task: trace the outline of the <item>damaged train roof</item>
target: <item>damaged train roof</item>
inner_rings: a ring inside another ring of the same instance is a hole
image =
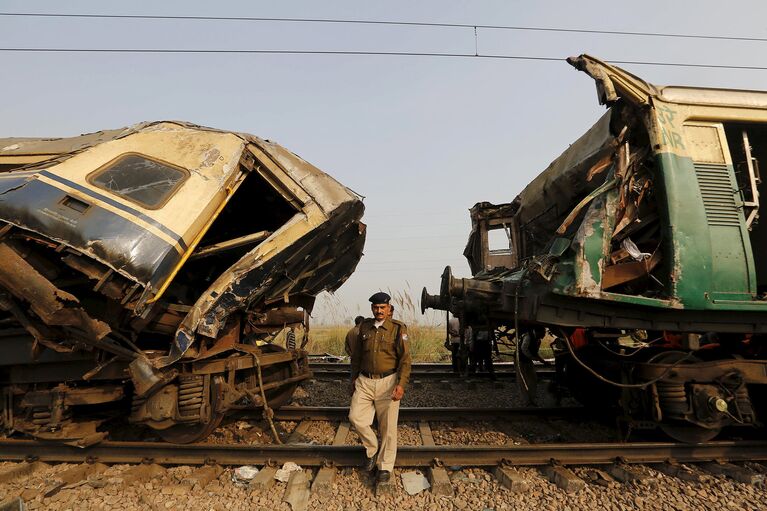
[[[543,232],[554,231],[572,207],[573,203],[596,189],[603,179],[595,179],[595,175],[607,168],[611,155],[619,143],[619,134],[615,127],[620,122],[613,122],[613,112],[609,109],[591,128],[574,142],[542,172],[527,185],[511,204],[521,227]],[[568,58],[568,62],[577,69],[585,72],[595,80],[600,103],[610,105],[621,99],[640,105],[652,104],[653,98],[669,103],[767,109],[767,92],[759,91],[677,86],[658,86],[647,82],[627,71],[585,54],[577,57]]]
[[[120,299],[135,315],[144,317],[162,300],[187,313],[178,330],[176,351],[169,358],[179,358],[198,332],[214,338],[230,314],[258,303],[288,302],[294,296],[312,297],[323,290],[336,290],[354,270],[362,254],[365,228],[360,221],[364,208],[360,197],[325,173],[279,145],[249,134],[218,130],[176,121],[158,121],[68,138],[47,139],[17,138],[0,139],[0,219],[26,236],[61,253],[90,258],[135,286],[132,292]]]

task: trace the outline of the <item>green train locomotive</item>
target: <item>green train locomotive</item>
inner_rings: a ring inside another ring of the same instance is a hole
[[[767,222],[760,221],[760,198],[764,189],[758,165],[767,160],[767,92],[654,85],[589,55],[570,58],[567,62],[595,79],[600,102],[608,107],[607,113],[534,179],[510,204],[477,203],[471,210],[472,230],[465,252],[474,277],[454,278],[449,267],[444,271],[438,296],[423,292],[422,307],[452,311],[466,327],[490,329],[515,341],[523,389],[530,391],[530,363],[546,331],[555,338],[553,344],[561,376],[581,401],[602,408],[614,407],[631,428],[660,428],[676,439],[692,442],[709,440],[727,426],[759,427],[764,421],[767,374]]]

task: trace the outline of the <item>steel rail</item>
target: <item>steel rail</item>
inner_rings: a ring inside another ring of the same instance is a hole
[[[411,364],[411,371],[421,371],[425,372],[429,371],[446,372],[452,372],[451,364],[441,363],[428,363],[420,362]],[[311,369],[326,369],[345,370],[348,372],[350,366],[348,362],[320,362],[310,361],[309,365]],[[513,362],[496,362],[493,367],[497,370],[513,370],[515,365]]]
[[[439,421],[444,422],[501,420],[510,422],[517,421],[529,421],[550,418],[586,418],[594,415],[594,411],[588,411],[585,407],[574,406],[572,407],[546,407],[538,408],[534,407],[516,408],[487,408],[473,407],[469,408],[449,407],[401,407],[399,411],[399,421]],[[316,407],[284,406],[274,411],[274,419],[295,421],[306,420],[341,421],[348,420],[349,407]]]
[[[504,463],[522,466],[541,466],[556,463],[564,465],[585,465],[606,464],[618,461],[625,463],[661,463],[669,460],[684,462],[767,460],[767,441],[724,441],[699,444],[660,443],[623,443],[535,444],[491,446],[402,446],[398,448],[397,466],[429,466],[437,460],[447,465],[478,466],[492,466]],[[0,460],[86,463],[153,463],[169,465],[201,465],[206,464],[237,465],[293,462],[303,466],[320,466],[329,463],[339,466],[360,466],[364,457],[363,446],[308,445],[304,444],[264,445],[169,444],[157,442],[105,442],[86,448],[80,448],[31,440],[7,440],[0,440]]]
[[[427,379],[450,380],[462,381],[485,380],[489,379],[489,374],[485,372],[461,376],[453,373],[449,364],[414,364],[411,368],[411,380]],[[311,362],[309,366],[314,378],[321,379],[349,379],[349,364],[345,363]],[[503,363],[494,365],[496,378],[503,379],[516,379],[516,371],[513,363]],[[536,372],[540,379],[553,379],[555,372],[552,366],[536,365]]]

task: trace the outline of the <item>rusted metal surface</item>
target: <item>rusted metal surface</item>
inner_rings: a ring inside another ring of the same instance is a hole
[[[595,80],[599,100],[609,110],[507,204],[479,203],[471,210],[472,228],[465,252],[473,277],[455,278],[450,267],[444,269],[438,294],[423,290],[421,306],[453,312],[464,331],[492,331],[498,344],[509,348],[524,375],[537,354],[520,354],[518,347],[552,340],[560,378],[584,404],[617,410],[632,429],[658,425],[674,438],[693,442],[715,437],[724,426],[758,427],[767,363],[767,223],[759,222],[760,196],[767,192],[758,172],[767,155],[767,92],[655,86],[624,70],[587,54],[567,60]],[[489,234],[503,228],[508,242],[502,251],[493,251],[487,242]],[[522,392],[529,393],[524,377],[518,379]]]
[[[284,327],[309,329],[308,318],[318,292],[337,289],[352,273],[361,257],[365,236],[361,198],[320,170],[276,144],[248,134],[217,130],[180,122],[148,122],[120,129],[65,139],[0,139],[0,332],[23,330],[28,336],[7,336],[3,349],[13,354],[0,364],[0,385],[5,392],[3,429],[17,430],[30,413],[47,413],[57,419],[24,431],[48,438],[64,438],[71,412],[76,392],[53,392],[61,381],[78,382],[83,398],[116,403],[133,395],[132,421],[162,430],[167,437],[190,441],[204,436],[229,410],[264,406],[285,403],[297,383],[310,375],[303,350],[285,351],[269,343]],[[68,396],[58,405],[42,403],[50,393]],[[124,393],[106,391],[116,385],[126,385]],[[262,367],[262,377],[255,378],[256,367]]]

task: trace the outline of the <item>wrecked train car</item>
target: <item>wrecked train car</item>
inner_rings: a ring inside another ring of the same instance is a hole
[[[602,408],[609,402],[632,428],[659,427],[678,440],[699,441],[715,437],[724,426],[761,426],[767,413],[767,223],[760,219],[760,198],[765,191],[759,168],[767,159],[767,92],[654,86],[621,69],[584,54],[568,62],[595,79],[600,103],[608,105],[608,112],[508,204],[479,203],[471,209],[472,229],[465,252],[474,278],[458,279],[446,267],[438,296],[423,293],[421,306],[452,311],[467,325],[494,330],[516,342],[515,357],[521,368],[523,390],[530,392],[535,378],[529,364],[546,329],[556,338],[557,363],[566,382],[580,400]]]
[[[205,438],[228,412],[284,404],[299,382],[310,375],[305,351],[284,349],[269,342],[286,326],[307,325],[316,293],[338,288],[356,268],[364,242],[363,206],[359,197],[326,174],[280,146],[251,135],[216,130],[179,122],[155,122],[63,139],[0,139],[0,343],[3,353],[0,363],[4,429],[85,445],[99,440],[107,434],[97,428],[103,419],[128,413],[130,422],[147,426],[169,441],[185,443]]]

